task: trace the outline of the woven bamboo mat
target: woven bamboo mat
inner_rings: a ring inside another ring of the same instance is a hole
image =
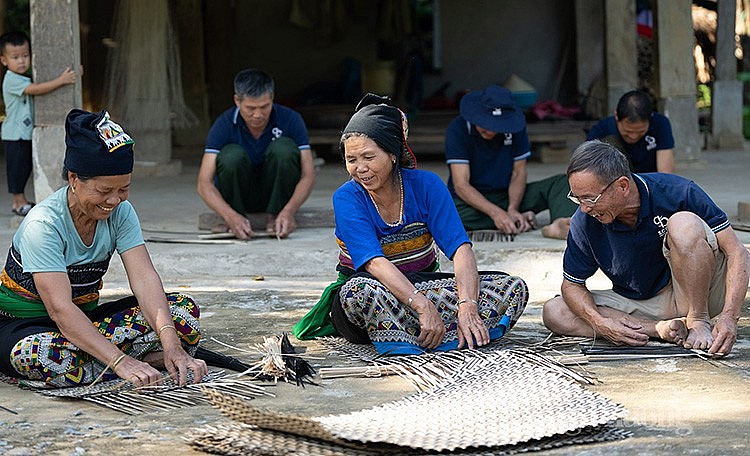
[[[562,345],[566,347],[575,346],[586,338],[578,338],[571,340],[559,341],[555,344],[539,344],[535,345],[521,344],[507,338],[499,340],[473,350],[467,349],[428,353],[418,355],[386,356],[381,354],[370,344],[353,344],[340,337],[327,337],[318,339],[330,352],[352,362],[360,362],[377,367],[387,366],[389,371],[398,375],[410,382],[419,392],[435,387],[452,376],[454,372],[472,360],[479,358],[491,358],[504,351],[512,352],[515,356],[524,358],[528,362],[542,367],[549,371],[558,373],[571,380],[586,384],[596,383],[595,377],[585,369],[585,366],[567,366],[555,361],[553,355],[560,355],[564,353],[557,348]]]
[[[199,384],[191,384],[191,373],[189,372],[188,385],[181,386],[174,382],[167,373],[163,373],[163,384],[137,388],[127,381],[120,379],[103,382],[92,385],[64,388],[42,389],[33,390],[45,396],[86,401],[130,415],[160,411],[199,405],[207,405],[211,403],[204,393],[205,390],[221,391],[222,393],[247,400],[260,396],[275,396],[262,387],[245,380],[238,380],[235,375],[228,374],[224,371],[209,371]]]
[[[415,451],[452,451],[481,448],[514,448],[518,446],[533,446],[544,440],[559,440],[587,429],[599,429],[624,416],[626,412],[622,406],[586,389],[563,370],[554,368],[548,363],[513,349],[497,349],[484,352],[480,351],[462,359],[451,356],[418,356],[426,367],[439,358],[445,358],[439,369],[431,367],[431,381],[421,383],[425,389],[400,400],[352,413],[309,418],[275,413],[254,408],[242,401],[215,391],[209,393],[214,405],[231,418],[254,429],[311,439],[329,446],[360,449],[363,444],[370,452],[385,448]],[[610,438],[623,438],[627,433],[607,429]],[[410,371],[411,377],[420,376],[422,372]],[[203,438],[196,446],[208,444]],[[235,429],[232,435],[242,432]]]
[[[400,448],[375,449],[371,448],[364,450],[338,446],[330,443],[278,432],[270,431],[236,422],[214,426],[207,426],[197,431],[192,438],[185,438],[197,449],[214,454],[244,456],[286,456],[291,454],[317,456],[359,456],[385,454],[393,456],[404,455],[437,454],[433,452],[425,452],[417,450]],[[629,437],[632,433],[606,425],[593,428],[582,429],[572,434],[551,437],[523,444],[500,447],[458,451],[449,453],[455,456],[502,456],[553,449],[573,445],[579,445],[619,440]]]

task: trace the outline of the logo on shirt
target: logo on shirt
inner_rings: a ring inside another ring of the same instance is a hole
[[[652,150],[656,148],[657,147],[656,140],[653,136],[646,135],[644,138],[647,144],[646,147],[647,150]]]
[[[283,132],[280,128],[276,127],[274,127],[271,131],[274,139],[277,139],[282,136]]]
[[[664,237],[667,232],[667,228],[666,228],[668,220],[668,217],[667,217],[656,215],[653,219],[653,223],[661,229],[658,232],[659,237]]]
[[[509,146],[507,145],[512,145],[513,138],[513,134],[511,133],[505,133],[504,136],[505,136],[504,141],[504,145]]]

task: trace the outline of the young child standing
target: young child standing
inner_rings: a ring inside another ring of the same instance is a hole
[[[49,93],[65,85],[75,83],[76,73],[67,67],[57,78],[46,82],[34,83],[25,74],[29,69],[31,64],[30,41],[24,32],[9,32],[0,36],[0,63],[8,69],[3,80],[2,91],[7,118],[3,121],[1,134],[6,158],[7,168],[8,189],[13,198],[12,213],[24,217],[35,204],[26,199],[24,190],[32,170],[32,153],[31,140],[34,121],[33,96]]]

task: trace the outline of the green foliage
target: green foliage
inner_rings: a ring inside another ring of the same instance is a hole
[[[711,90],[709,86],[705,84],[697,84],[697,107],[699,110],[706,109],[710,109],[711,105]]]

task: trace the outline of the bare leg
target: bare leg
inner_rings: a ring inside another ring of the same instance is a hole
[[[667,238],[671,255],[672,277],[676,283],[674,287],[675,299],[680,303],[687,303],[688,307],[687,317],[685,321],[688,333],[683,346],[687,348],[707,349],[711,347],[713,340],[708,309],[708,297],[710,282],[710,277],[714,268],[714,255],[706,239],[704,227],[699,218],[694,214],[686,212],[680,212],[673,215],[669,220],[667,227],[668,231]]]
[[[18,209],[27,204],[28,204],[28,202],[26,198],[24,193],[21,193],[17,194],[12,194],[13,203],[12,204],[12,208],[14,209]]]
[[[570,227],[570,218],[565,217],[561,217],[556,219],[550,224],[542,228],[542,234],[544,237],[563,240],[567,239],[568,234]]]
[[[584,337],[600,337],[591,326],[572,312],[560,295],[544,303],[542,315],[545,326],[553,332],[559,334]],[[641,324],[642,328],[637,331],[653,338],[657,338],[680,345],[687,336],[688,332],[683,319],[663,320],[652,320],[627,314],[615,309],[600,306],[596,309],[604,317],[615,319],[627,316],[630,320],[634,320]]]
[[[148,364],[157,369],[163,369],[165,368],[163,352],[161,351],[153,351],[148,353],[143,357],[142,361]]]
[[[276,217],[272,214],[267,214],[266,232],[271,233],[275,233],[276,229],[275,230]]]

